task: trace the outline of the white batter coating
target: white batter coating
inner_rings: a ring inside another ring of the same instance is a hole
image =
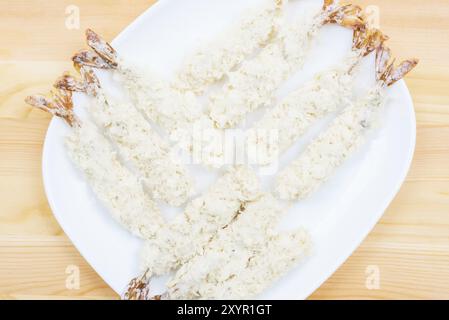
[[[215,168],[219,168],[223,165],[224,153],[221,142],[213,143],[212,146],[218,145],[220,148],[207,148],[208,143],[207,134],[212,133],[219,136],[223,134],[221,130],[214,128],[214,122],[203,111],[203,109],[194,93],[190,91],[184,92],[176,89],[166,82],[155,76],[148,73],[142,73],[133,67],[128,66],[123,61],[115,74],[121,79],[120,81],[127,91],[133,103],[140,112],[163,129],[178,150],[185,151],[192,156],[193,164],[200,164]]]
[[[327,180],[341,164],[357,150],[359,146],[365,142],[365,137],[370,128],[374,125],[378,114],[382,107],[385,99],[383,91],[379,86],[368,93],[366,97],[349,106],[332,122],[330,126],[313,141],[301,155],[279,174],[276,185],[276,189],[281,199],[288,199],[295,200],[305,198],[314,191]]]
[[[224,296],[234,299],[245,299],[257,296],[274,284],[279,279],[285,275],[302,261],[310,254],[311,248],[311,240],[309,234],[303,229],[299,229],[294,231],[284,233],[266,239],[265,243],[261,245],[260,252],[251,258],[244,272],[226,282],[226,286],[222,291]]]
[[[170,82],[163,79],[158,75],[147,69],[143,68],[120,56],[109,44],[93,31],[88,28],[86,35],[88,44],[94,51],[85,50],[78,52],[72,59],[79,66],[85,66],[113,70],[113,76],[123,87],[125,91],[128,95],[133,105],[152,122],[156,124],[168,134],[172,141],[178,142],[179,138],[184,136],[187,131],[191,136],[192,128],[195,123],[199,123],[204,124],[206,117],[203,112],[202,107],[194,93],[189,91],[182,91],[174,87]],[[212,121],[208,120],[212,125]]]
[[[262,194],[258,200],[247,204],[245,210],[228,226],[220,230],[207,247],[204,254],[196,256],[180,268],[174,277],[168,284],[168,298],[173,299],[246,299],[255,296],[268,286],[274,280],[280,277],[302,257],[308,245],[308,236],[303,230],[279,235],[275,230],[283,209],[279,202],[270,194]],[[284,262],[284,265],[275,265],[279,262]],[[263,264],[259,260],[264,260]]]
[[[257,49],[269,42],[272,36],[276,31],[279,21],[281,1],[267,0],[264,3],[244,14],[243,18],[237,23],[233,25],[221,35],[206,45],[186,60],[178,76],[178,80],[176,86],[184,90],[189,90],[199,93],[203,92],[206,87],[223,78],[225,74],[240,63]]]
[[[250,131],[253,134],[248,134],[248,150],[257,150],[265,155],[256,159],[259,165],[267,165],[278,159],[279,156],[294,144],[296,140],[300,138],[314,122],[338,110],[340,106],[344,105],[352,98],[353,76],[353,72],[350,72],[353,68],[361,60],[361,56],[357,51],[352,51],[352,53],[337,67],[321,73],[314,79],[298,89],[289,94],[286,98],[273,108],[268,110],[261,119],[256,122]],[[276,141],[270,140],[270,134],[263,134],[272,130],[277,133],[277,137]]]
[[[260,193],[260,186],[259,181],[254,171],[246,167],[241,166],[231,170],[223,176],[204,194],[188,204],[183,215],[177,216],[174,221],[166,225],[159,230],[156,237],[146,242],[141,255],[143,271],[149,269],[150,274],[162,275],[178,267],[194,256],[202,253],[206,245],[218,231],[230,223],[245,207],[247,203],[251,203]]]
[[[255,58],[244,61],[239,69],[227,73],[228,80],[220,92],[211,95],[209,105],[210,117],[214,120],[217,127],[228,128],[236,126],[249,113],[263,106],[269,105],[272,101],[279,86],[291,75],[302,66],[311,40],[323,24],[323,15],[307,17],[299,23],[288,25],[283,25],[279,28],[278,37],[276,41],[267,45]]]
[[[101,90],[97,94],[96,99],[89,105],[88,110],[96,123],[117,146],[122,158],[135,166],[141,175],[146,187],[150,190],[154,199],[162,200],[166,203],[174,206],[178,206],[186,202],[194,190],[192,180],[185,167],[172,158],[170,152],[170,148],[152,128],[146,120],[132,105],[114,102],[110,99],[107,100]]]
[[[144,239],[153,237],[164,222],[156,203],[144,192],[141,181],[120,163],[110,143],[98,132],[96,127],[85,120],[80,128],[73,128],[73,132],[66,138],[66,146],[69,156],[78,168],[82,171],[90,186],[98,198],[118,222],[135,235]]]
[[[192,92],[182,92],[176,89],[167,82],[148,72],[143,72],[135,67],[126,63],[126,61],[121,60],[115,74],[128,93],[134,105],[152,121],[157,124],[169,134],[172,140],[177,141],[180,134],[186,131],[191,132],[193,124],[201,121],[204,116],[202,111],[202,107],[196,97]]]

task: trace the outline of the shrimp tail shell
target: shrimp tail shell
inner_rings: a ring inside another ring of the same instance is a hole
[[[397,66],[395,66],[395,60],[391,58],[391,50],[382,43],[377,49],[376,54],[376,79],[384,86],[390,86],[401,79],[413,69],[418,64],[419,60],[417,59],[408,59],[402,62]]]
[[[81,67],[79,71],[83,80],[78,80],[76,79],[68,73],[64,73],[62,77],[58,78],[54,85],[55,88],[66,90],[74,92],[83,92],[91,96],[97,96],[101,88],[99,81],[97,77],[94,73],[92,69],[87,67]]]
[[[62,76],[58,78],[54,84],[54,87],[61,90],[64,90],[72,92],[86,92],[87,90],[86,85],[85,83],[81,81],[76,79],[67,72],[62,75]]]
[[[379,30],[375,29],[358,28],[354,30],[353,43],[353,50],[360,50],[360,55],[364,57],[365,56],[374,51],[379,47],[386,41],[390,38]]]
[[[42,95],[36,95],[28,96],[25,100],[26,103],[32,106],[45,111],[53,115],[61,118],[66,121],[67,124],[72,127],[79,126],[80,123],[73,111],[73,104],[71,91],[60,89],[56,90],[58,91],[52,91],[49,97]]]
[[[128,285],[127,290],[123,296],[123,300],[158,300],[160,299],[155,299],[150,296],[150,286],[149,284],[150,280],[149,273],[149,269],[142,275],[132,279]]]
[[[86,29],[86,38],[88,46],[94,50],[104,61],[108,63],[111,68],[117,68],[118,65],[117,60],[117,53],[113,47],[96,33],[91,29]]]
[[[356,30],[356,29],[364,29],[366,24],[362,9],[360,6],[350,4],[342,5],[336,4],[335,0],[327,0],[324,2],[323,9],[324,17],[323,24],[337,24],[349,28]]]
[[[84,66],[96,68],[101,69],[114,69],[118,66],[115,64],[113,64],[103,58],[95,52],[90,50],[81,50],[75,54],[72,58],[74,65],[77,70]]]

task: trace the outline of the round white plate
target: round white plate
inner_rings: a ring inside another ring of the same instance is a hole
[[[358,152],[316,193],[309,199],[297,204],[288,212],[284,222],[285,226],[305,225],[311,231],[314,241],[313,253],[310,257],[264,293],[260,298],[275,299],[302,299],[307,297],[323,283],[355,250],[377,222],[398,191],[406,176],[412,159],[415,145],[415,117],[412,102],[405,83],[401,81],[389,90],[390,100],[380,120],[379,127],[370,138],[370,142]],[[106,282],[117,292],[121,294],[130,279],[138,274],[138,256],[141,242],[120,227],[97,201],[82,176],[69,160],[64,150],[63,139],[70,129],[58,118],[51,122],[46,138],[43,157],[43,174],[46,193],[53,212],[63,229],[83,256]],[[147,66],[169,79],[188,55],[200,44],[212,38],[242,14],[245,9],[253,6],[262,0],[162,0],[148,10],[114,40],[113,45],[125,57],[138,63],[143,67]],[[340,61],[351,48],[351,31],[335,26],[325,26],[315,40],[304,68],[278,92],[281,97],[317,72]],[[373,56],[365,60],[359,83],[361,92],[374,82]],[[324,122],[314,127],[280,162],[280,169],[323,127]],[[306,10],[317,9],[320,5],[319,1],[303,0],[290,3],[289,13],[301,15]],[[196,178],[199,185],[207,185],[211,177],[197,172]],[[163,280],[158,280],[155,291],[163,291]],[[105,77],[103,86],[107,88],[110,81]],[[82,98],[76,97],[75,104],[82,104]]]

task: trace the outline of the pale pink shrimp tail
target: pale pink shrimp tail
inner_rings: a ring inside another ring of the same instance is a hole
[[[54,87],[58,89],[65,90],[73,92],[86,92],[86,84],[81,81],[76,79],[67,72],[65,72],[62,76],[58,78],[54,84]]]
[[[91,68],[85,67],[81,67],[79,71],[82,77],[82,80],[78,80],[76,79],[68,73],[64,73],[63,76],[57,79],[54,85],[55,88],[76,92],[83,92],[91,96],[96,96],[98,93],[101,87],[98,79]]]
[[[112,69],[116,68],[116,64],[112,64],[101,57],[93,51],[89,50],[81,50],[75,54],[72,58],[75,68],[78,70],[83,67],[91,67],[101,69]]]
[[[82,50],[78,52],[72,57],[72,61],[73,61],[76,68],[79,69],[84,66],[97,68],[104,69],[115,69],[118,67],[117,58],[117,54],[110,44],[103,39],[96,33],[90,29],[86,29],[86,39],[88,46],[93,50]]]
[[[363,28],[354,30],[353,43],[353,50],[360,50],[360,55],[365,56],[374,51],[386,41],[388,40],[388,36],[384,34],[378,29],[367,29]]]
[[[117,53],[113,47],[96,33],[91,29],[86,29],[86,38],[88,46],[92,48],[96,53],[113,67],[117,67]]]
[[[152,300],[149,290],[150,290],[149,281],[149,275],[148,277],[149,269],[140,276],[132,279],[128,285],[127,289],[123,297],[124,300]]]
[[[49,97],[42,95],[36,95],[28,96],[25,100],[25,102],[32,106],[45,111],[53,115],[61,118],[65,120],[68,125],[72,127],[79,126],[80,123],[73,111],[73,106],[72,95],[70,91],[60,89],[56,92],[52,91]]]
[[[390,86],[401,79],[407,74],[418,64],[419,60],[417,59],[409,59],[402,62],[395,68],[395,60],[391,58],[391,50],[382,43],[377,49],[376,54],[376,78],[382,85],[386,86]]]
[[[168,299],[168,295],[169,294],[165,293],[161,295],[150,296],[150,282],[151,278],[149,269],[147,269],[142,275],[132,279],[128,285],[127,289],[123,297],[124,300],[164,300]]]
[[[355,30],[364,28],[366,23],[365,22],[363,13],[362,8],[356,5],[349,4],[343,5],[337,4],[335,0],[325,0],[322,10],[325,17],[322,24],[336,24],[340,25],[344,27],[350,28]]]

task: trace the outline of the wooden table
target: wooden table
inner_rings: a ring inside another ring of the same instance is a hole
[[[41,155],[44,136],[50,119],[47,114],[30,108],[23,101],[28,94],[47,91],[54,78],[70,67],[69,56],[83,45],[83,29],[91,26],[110,40],[154,1],[148,0],[84,0],[70,1],[18,0],[12,1],[0,0],[0,284],[0,298],[119,298],[83,259],[62,231],[53,217],[44,194],[41,175]],[[344,265],[313,295],[312,299],[405,298],[449,298],[449,19],[449,0],[354,0],[355,3],[376,5],[380,12],[382,30],[391,36],[390,46],[400,58],[415,56],[421,59],[420,65],[407,79],[416,107],[418,127],[417,149],[411,171],[400,192],[374,230]],[[65,27],[66,8],[74,2],[79,8],[81,21],[80,30],[70,30]],[[79,266],[81,279],[80,289],[66,290],[67,266]],[[380,280],[378,290],[366,285],[373,273],[379,272]]]

